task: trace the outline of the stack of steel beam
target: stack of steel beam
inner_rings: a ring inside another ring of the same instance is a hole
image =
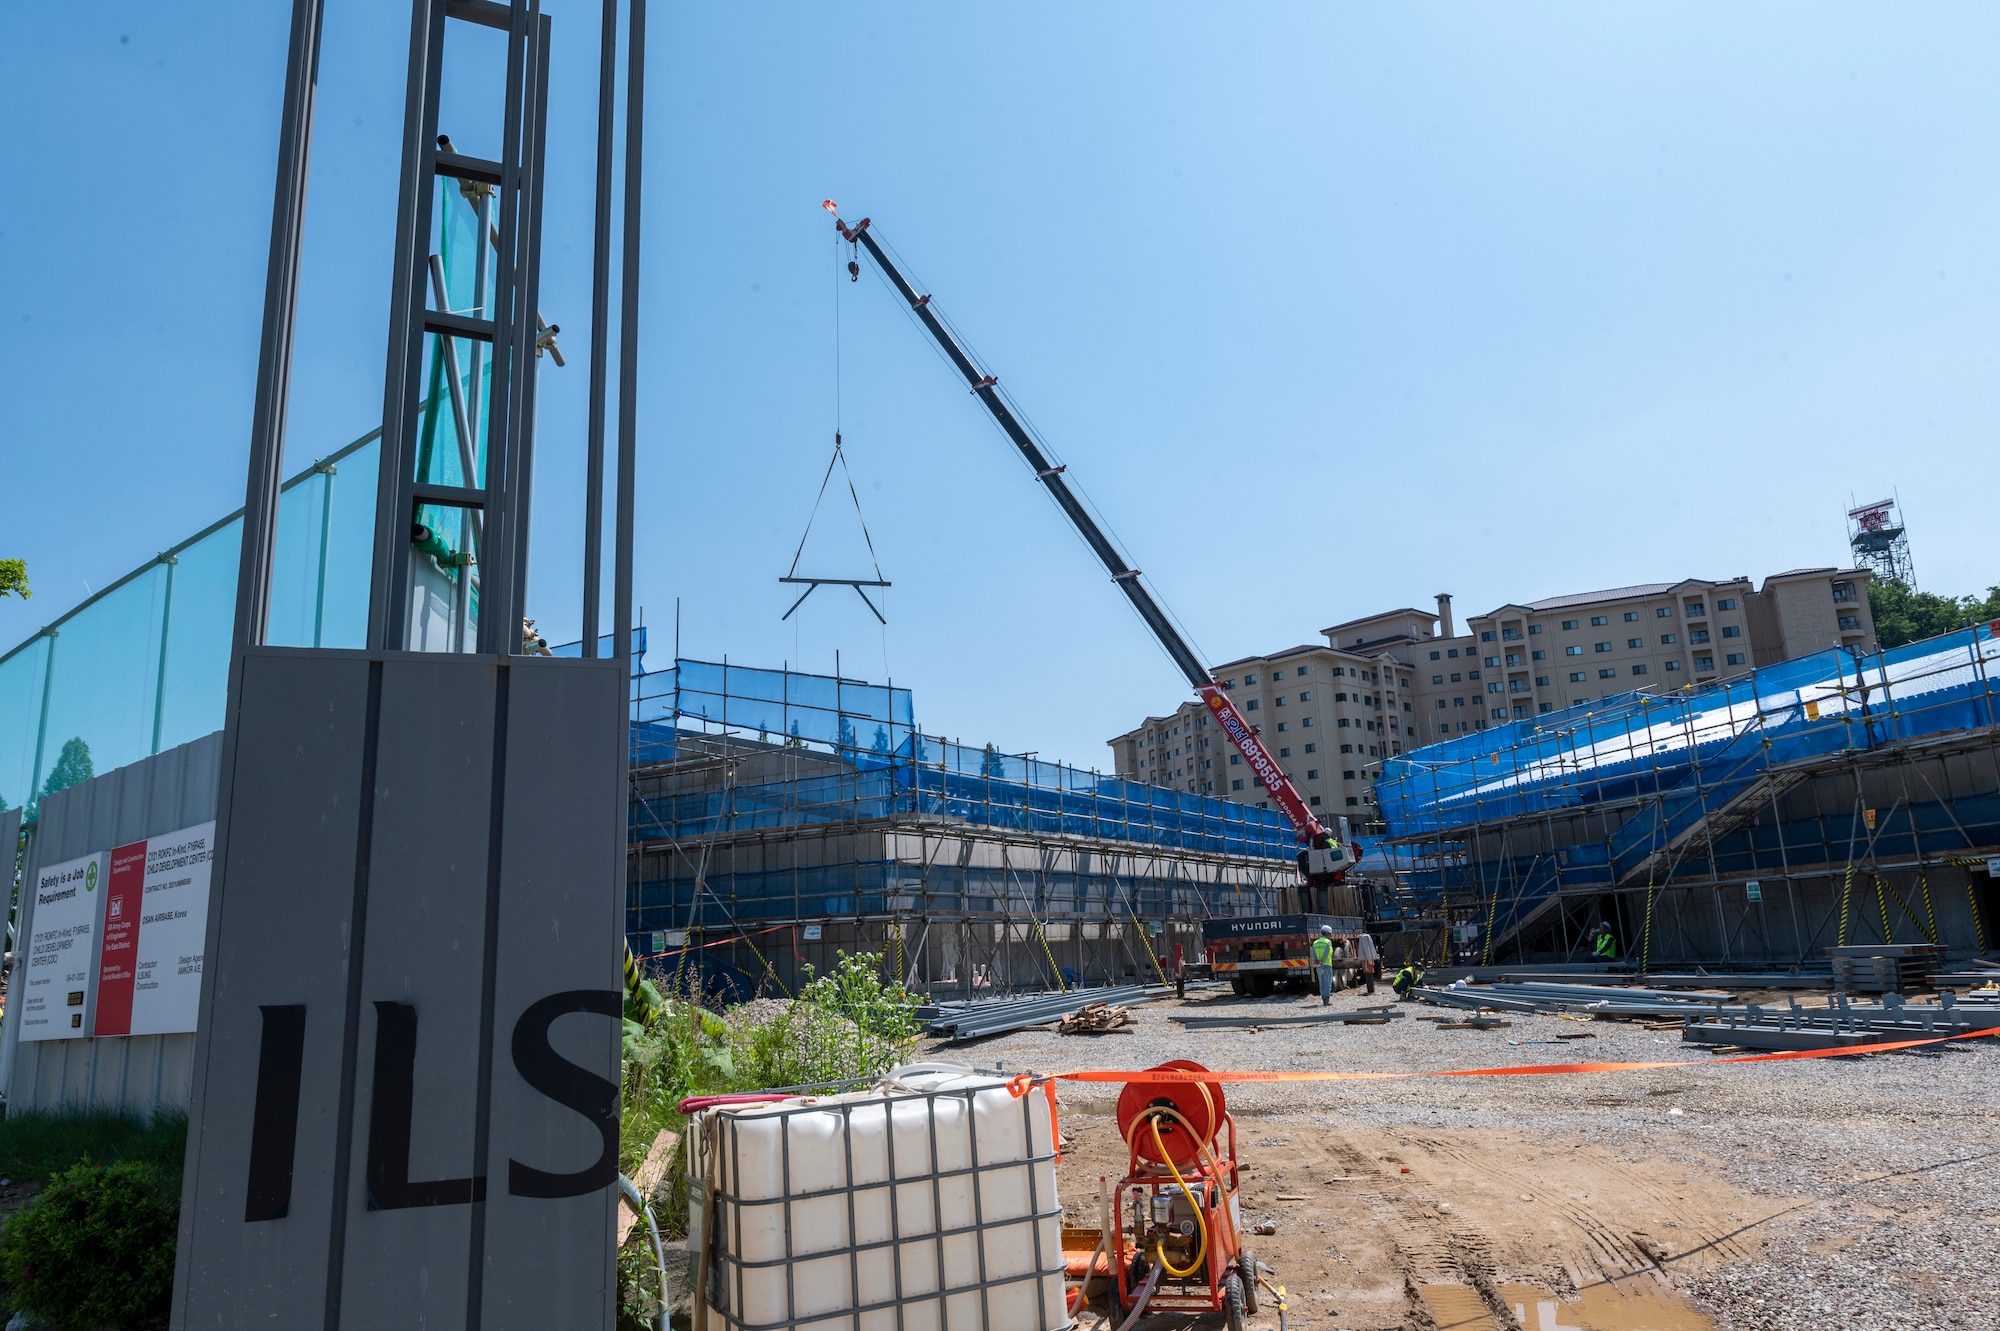
[[[1145,1002],[1172,992],[1165,987],[1136,985],[1112,988],[1080,989],[937,1005],[929,1026],[929,1034],[964,1040],[1005,1033],[1056,1020],[1095,1002],[1128,1005]]]
[[[1931,988],[1933,978],[1941,967],[1946,949],[1935,944],[1880,944],[1826,948],[1826,953],[1830,959],[1835,988],[1849,992],[1902,993]]]

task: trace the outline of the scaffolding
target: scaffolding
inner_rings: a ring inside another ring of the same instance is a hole
[[[1993,942],[1994,884],[1986,860],[2000,851],[2000,741],[1993,674],[2000,650],[1992,624],[1883,652],[1828,651],[1767,667],[1724,683],[1662,695],[1631,694],[1415,750],[1387,762],[1377,796],[1407,882],[1423,897],[1444,903],[1478,941],[1471,960],[1561,960],[1581,955],[1588,926],[1606,922],[1642,967],[1669,960],[1710,964],[1813,960],[1826,945],[1926,940],[1981,953]]]
[[[793,987],[807,965],[823,968],[837,950],[880,952],[906,983],[969,992],[1167,977],[1174,945],[1194,952],[1205,915],[1267,912],[1295,877],[1295,836],[1280,813],[925,734],[916,726],[907,689],[799,672],[683,660],[634,681],[629,934],[636,953],[678,970],[692,956],[739,988]],[[777,950],[754,943],[768,934]]]

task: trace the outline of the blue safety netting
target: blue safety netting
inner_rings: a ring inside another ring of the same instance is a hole
[[[1064,764],[938,739],[916,729],[909,690],[791,671],[682,660],[673,669],[634,679],[633,756],[639,766],[672,760],[683,736],[726,734],[830,757],[782,780],[739,784],[634,801],[631,834],[635,841],[684,838],[759,829],[933,815],[1007,830],[1098,837],[1162,847],[1291,859],[1297,850],[1295,833],[1280,812],[1115,777]]]
[[[1572,811],[1637,799],[1635,811],[1615,824],[1608,838],[1570,846],[1540,868],[1574,878],[1594,865],[1605,882],[1677,839],[1751,788],[1769,770],[1840,751],[1876,749],[1913,738],[1996,723],[1994,672],[2000,653],[1991,625],[1980,626],[1871,655],[1835,649],[1765,667],[1739,679],[1669,695],[1630,694],[1431,745],[1388,760],[1376,797],[1392,838],[1454,838],[1473,828],[1526,815]]]

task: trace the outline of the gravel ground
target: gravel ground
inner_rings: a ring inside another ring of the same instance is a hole
[[[928,1055],[1017,1070],[1133,1069],[1188,1057],[1210,1068],[1403,1072],[1579,1062],[1690,1061],[1693,1066],[1595,1074],[1232,1085],[1227,1092],[1235,1115],[1392,1132],[1522,1131],[1553,1145],[1586,1143],[1640,1172],[1655,1161],[1718,1180],[1736,1195],[1731,1251],[1752,1257],[1670,1263],[1669,1280],[1728,1331],[1895,1327],[2000,1328],[2000,1117],[2000,1050],[1991,1041],[1871,1057],[1727,1065],[1682,1043],[1676,1031],[1648,1031],[1639,1025],[1514,1014],[1512,1027],[1491,1031],[1446,1031],[1412,1018],[1444,1011],[1412,1003],[1390,1025],[1189,1032],[1167,1018],[1180,1007],[1169,999],[1137,1009],[1131,1035],[1069,1037],[1033,1030],[963,1046],[938,1045]],[[1212,1013],[1287,1015],[1319,1010],[1316,999],[1244,1000],[1191,997],[1186,1007]],[[1119,1086],[1071,1083],[1061,1090],[1066,1114],[1108,1115]],[[1386,991],[1373,998],[1337,994],[1335,1006],[1351,1008],[1394,1001]]]

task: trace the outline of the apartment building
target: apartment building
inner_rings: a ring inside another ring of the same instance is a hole
[[[1308,802],[1323,818],[1344,813],[1372,816],[1369,763],[1406,748],[1415,711],[1412,696],[1414,675],[1408,663],[1387,652],[1303,645],[1268,655],[1242,658],[1216,667],[1214,672]],[[1269,802],[1259,783],[1198,701],[1192,698],[1170,714],[1154,717],[1112,742],[1115,770],[1121,775],[1169,787],[1265,806]]]
[[[1508,604],[1455,626],[1450,595],[1439,595],[1434,611],[1408,607],[1334,624],[1320,631],[1326,642],[1232,661],[1214,671],[1314,808],[1372,816],[1371,783],[1380,760],[1430,742],[1639,690],[1655,692],[1724,680],[1758,667],[1837,645],[1872,651],[1875,632],[1866,599],[1867,569],[1817,568],[1771,575],[1759,590],[1748,577],[1645,584]],[[1170,714],[1153,717],[1110,742],[1118,774],[1198,793],[1265,805],[1258,783],[1192,698]]]

